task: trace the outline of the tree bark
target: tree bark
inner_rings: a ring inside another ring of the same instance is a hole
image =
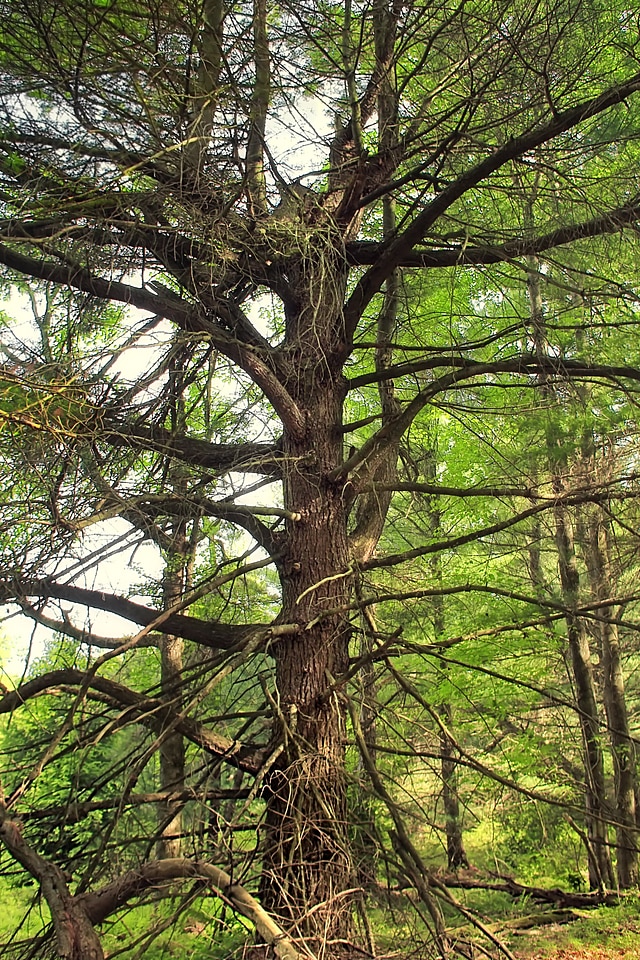
[[[185,749],[182,734],[173,732],[162,740],[160,747],[160,790],[175,793],[178,799],[169,797],[158,804],[159,837],[157,847],[157,855],[160,859],[179,857],[181,852],[182,822],[183,803],[179,796],[185,788]],[[172,710],[179,712],[181,701],[180,689],[183,666],[183,654],[184,642],[180,637],[163,634],[160,640],[161,668],[161,698],[172,705]],[[167,608],[182,597],[182,579],[179,571],[168,566],[165,579],[164,603]]]
[[[441,730],[440,748],[441,756],[442,795],[445,817],[445,825],[448,868],[454,871],[462,867],[469,868],[469,862],[464,845],[461,822],[457,772],[458,766],[454,744],[444,731],[451,729],[452,719],[452,711],[450,702],[442,702],[438,708],[438,712],[443,722],[444,730]]]
[[[588,640],[579,617],[573,613],[567,613],[566,620],[569,652],[575,686],[583,740],[586,782],[585,787],[586,821],[588,842],[589,881],[591,889],[611,888],[614,882],[608,840],[607,813],[605,805],[606,789],[598,712],[592,663]],[[573,526],[565,508],[559,504],[555,509],[556,540],[560,575],[564,598],[569,608],[575,607],[578,597],[579,579],[574,546]]]
[[[453,719],[453,710],[449,700],[440,702],[436,710],[442,722],[439,728],[441,760],[442,798],[444,808],[447,861],[449,870],[456,870],[462,867],[470,867],[463,840],[458,787],[458,769],[455,744],[448,731],[452,731]],[[445,626],[444,596],[436,594],[432,600],[435,641],[441,640],[444,636]],[[435,483],[437,471],[437,434],[434,433],[431,447],[426,451],[425,462],[425,475],[429,483]],[[442,539],[443,535],[440,511],[434,497],[429,497],[428,509],[432,535],[437,539]],[[440,554],[436,554],[429,560],[434,586],[442,587],[443,581]],[[443,662],[443,672],[448,673],[448,665]]]
[[[330,691],[331,684],[348,669],[350,629],[345,611],[353,589],[347,531],[348,508],[343,481],[333,482],[328,476],[343,460],[341,424],[345,390],[339,362],[332,363],[330,344],[340,345],[340,301],[345,282],[321,251],[317,263],[305,261],[299,267],[309,293],[300,312],[290,319],[291,376],[288,388],[305,417],[306,429],[303,437],[284,431],[284,506],[300,519],[287,521],[283,542],[285,554],[280,564],[284,622],[298,622],[302,628],[298,637],[285,637],[270,648],[276,664],[275,721],[285,745],[283,753],[266,786],[267,807],[261,897],[265,907],[296,927],[297,933],[326,941],[351,935],[351,895],[353,872],[347,840],[345,765],[345,709],[342,700]]]
[[[608,621],[614,615],[611,607],[603,607],[600,611],[602,618],[599,625],[603,690],[614,769],[616,828],[616,869],[618,884],[622,889],[628,889],[638,882],[638,860],[636,816],[636,751],[629,727],[617,624]],[[595,599],[603,601],[612,595],[609,523],[601,511],[591,516],[589,524],[589,567]]]

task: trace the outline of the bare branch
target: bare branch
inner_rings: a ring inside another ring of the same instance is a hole
[[[583,239],[619,232],[625,227],[635,225],[640,217],[640,203],[633,202],[610,210],[586,221],[562,227],[543,235],[526,239],[521,238],[496,245],[474,243],[473,239],[468,243],[461,243],[454,248],[415,249],[403,258],[398,266],[409,268],[432,268],[471,265],[486,265],[510,261],[517,258],[533,255]],[[347,253],[352,266],[362,266],[375,264],[385,244],[371,241],[353,241],[347,244]]]
[[[216,734],[206,728],[204,724],[185,716],[178,716],[165,701],[138,694],[129,688],[110,679],[69,668],[46,673],[22,684],[15,690],[6,692],[0,699],[0,714],[10,713],[37,695],[54,691],[60,687],[83,688],[95,692],[113,706],[128,708],[130,718],[144,724],[160,734],[170,724],[185,737],[209,753],[237,768],[256,775],[260,769],[269,750],[264,747],[244,744]]]
[[[207,881],[220,897],[253,923],[259,936],[271,946],[278,960],[300,960],[300,956],[292,941],[283,930],[244,887],[233,881],[230,875],[215,865],[179,858],[174,858],[144,864],[95,893],[85,893],[77,898],[90,919],[95,924],[101,923],[134,897],[139,896],[150,888],[179,879],[199,879]]]
[[[142,626],[157,624],[157,631],[166,632],[214,649],[227,650],[245,641],[257,632],[269,630],[269,624],[243,625],[225,625],[218,623],[208,623],[197,618],[179,614],[172,614],[161,620],[162,611],[155,610],[114,594],[55,582],[51,580],[23,580],[6,575],[0,582],[0,596],[4,601],[24,597],[37,597],[45,600],[50,597],[80,604],[114,614]]]
[[[463,174],[431,200],[402,233],[386,244],[376,261],[359,281],[345,308],[345,324],[348,340],[352,339],[357,324],[364,310],[384,281],[424,237],[430,228],[455,201],[511,161],[626,100],[640,89],[640,74],[633,74],[626,82],[618,84],[595,97],[557,114],[552,120],[512,139],[493,150],[491,154]]]

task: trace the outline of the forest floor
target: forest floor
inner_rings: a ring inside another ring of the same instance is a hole
[[[600,908],[592,912],[580,911],[580,919],[564,924],[553,924],[532,929],[508,938],[509,947],[518,960],[640,960],[640,903],[634,897],[632,902],[628,902],[622,906],[611,908]]]
[[[526,952],[516,951],[514,955],[520,960],[554,960],[637,960],[640,955],[637,948],[618,948],[574,947],[556,949],[549,952],[542,948],[543,952]]]

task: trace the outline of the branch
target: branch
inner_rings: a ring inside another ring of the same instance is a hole
[[[94,924],[100,923],[123,906],[133,897],[139,896],[149,888],[178,879],[206,879],[220,897],[253,923],[259,936],[271,946],[278,960],[302,960],[292,940],[244,887],[233,881],[229,874],[213,864],[195,862],[185,858],[174,858],[144,864],[94,893],[86,893],[76,898]]]
[[[380,489],[398,492],[411,492],[424,494],[428,496],[442,496],[464,498],[472,497],[489,498],[507,498],[516,497],[531,500],[551,500],[555,503],[558,498],[557,494],[538,493],[534,487],[452,487],[439,484],[405,481],[398,481],[394,483],[384,483],[376,482],[370,486],[372,490]],[[633,471],[623,475],[603,480],[584,487],[574,487],[567,495],[575,496],[592,495],[597,491],[608,491],[608,499],[613,500],[626,499],[636,495],[630,485],[640,479],[640,473]],[[621,493],[615,492],[615,486],[623,486]],[[546,482],[542,481],[540,485],[544,486]]]
[[[519,257],[536,255],[547,250],[579,240],[616,232],[626,226],[636,223],[640,216],[640,205],[637,201],[610,210],[587,221],[562,227],[543,235],[526,239],[518,238],[503,244],[489,245],[461,244],[454,248],[414,250],[407,254],[397,266],[403,267],[432,268],[466,265],[485,265],[509,261]],[[350,265],[355,266],[371,265],[376,263],[385,244],[371,241],[355,241],[347,244],[346,249]]]
[[[625,378],[640,382],[640,369],[632,366],[593,364],[579,360],[537,356],[532,354],[517,354],[505,359],[487,362],[474,361],[461,357],[442,356],[430,357],[423,360],[397,364],[384,370],[355,377],[348,381],[349,390],[376,383],[383,377],[399,377],[422,371],[433,370],[443,367],[457,367],[461,375],[456,377],[455,381],[489,373],[511,373],[527,375],[566,375],[599,377],[608,379]],[[434,383],[430,382],[425,388],[423,392],[433,395]]]
[[[385,603],[439,597],[444,597],[470,593],[483,593],[517,601],[532,606],[554,611],[565,617],[570,612],[577,616],[606,623],[612,623],[632,629],[639,630],[638,626],[629,621],[607,616],[600,616],[597,612],[615,606],[621,607],[640,600],[640,595],[628,594],[621,597],[609,597],[586,604],[582,604],[571,607],[556,601],[548,600],[487,584],[466,583],[457,585],[379,593],[369,595],[334,608],[323,611],[322,619],[349,611],[359,611]],[[446,649],[451,642],[447,640],[433,643],[411,644],[412,648],[429,653],[433,650]],[[411,643],[403,639],[402,646]],[[363,563],[360,568],[366,568],[367,564]]]
[[[463,195],[509,162],[623,101],[640,89],[640,74],[635,74],[625,82],[610,88],[598,96],[577,105],[556,115],[551,121],[508,141],[463,174],[434,198],[399,236],[386,243],[376,262],[358,282],[345,308],[345,326],[348,343],[351,340],[363,311],[386,279],[403,261],[424,237],[436,221]]]
[[[113,680],[95,675],[89,677],[85,672],[69,668],[49,672],[22,684],[15,690],[6,692],[0,699],[0,715],[10,713],[37,695],[50,692],[61,687],[83,687],[95,691],[111,704],[120,708],[128,708],[133,716],[159,735],[169,726],[206,751],[235,767],[249,773],[258,774],[268,752],[268,748],[239,742],[216,734],[209,730],[201,723],[185,716],[178,716],[165,701],[140,694]],[[122,722],[128,718],[126,714],[118,718]]]
[[[558,501],[550,499],[526,509],[504,520],[459,536],[425,545],[404,552],[371,559],[362,564],[362,569],[366,570],[391,566],[447,549],[453,549],[502,531],[515,525],[550,508],[556,507]],[[608,494],[598,493],[590,494],[586,492],[578,496],[571,495],[560,499],[563,504],[570,506],[581,504],[587,502],[598,502],[604,499],[608,499]]]
[[[405,407],[400,414],[385,424],[363,444],[360,448],[329,475],[333,481],[349,475],[354,492],[358,493],[370,482],[376,467],[388,446],[394,443],[408,428],[426,404],[436,396],[461,382],[481,376],[509,373],[531,377],[539,377],[541,373],[551,376],[566,376],[598,378],[612,380],[623,378],[640,381],[640,370],[633,367],[605,365],[594,365],[577,360],[534,357],[528,353],[502,360],[483,363],[462,358],[445,358],[440,356],[412,363],[400,364],[383,372],[369,374],[353,378],[347,388],[352,389],[378,381],[381,376],[390,376],[445,366],[457,368],[428,383]]]
[[[399,481],[392,483],[381,483],[376,481],[369,487],[364,487],[363,491],[389,490],[395,492],[410,492],[424,494],[428,496],[447,496],[463,498],[475,497],[484,498],[518,497],[528,499],[543,499],[542,495],[535,493],[532,488],[520,487],[451,487],[439,484]]]
[[[104,649],[117,650],[125,641],[121,638],[109,638],[96,635],[86,629],[73,625],[63,611],[63,620],[54,619],[47,616],[23,599],[16,599],[25,615],[53,632],[67,636],[81,643]],[[150,638],[142,638],[137,646],[156,646],[156,641]]]
[[[191,519],[195,516],[206,516],[218,518],[243,527],[266,552],[273,556],[277,553],[278,546],[271,528],[257,518],[262,516],[295,521],[300,520],[300,514],[283,508],[255,506],[221,501],[216,501],[188,492],[181,496],[150,495],[120,501],[117,497],[111,498],[105,504],[104,508],[88,518],[72,524],[75,529],[83,529],[88,526],[116,516],[124,517],[135,526],[139,525],[137,519],[138,515],[152,521],[161,516],[167,516]]]
[[[5,575],[0,581],[0,600],[8,601],[25,597],[54,598],[80,604],[114,614],[142,626],[148,626],[158,621],[158,631],[180,637],[213,649],[228,650],[245,641],[260,631],[269,631],[269,624],[240,625],[209,623],[198,618],[175,613],[162,618],[162,611],[156,610],[111,593],[58,583],[48,579],[25,580]]]
[[[188,332],[199,332],[208,337],[218,350],[247,373],[262,390],[291,434],[299,438],[305,435],[305,420],[298,406],[274,373],[253,347],[242,343],[235,335],[208,319],[196,305],[189,305],[177,296],[159,296],[142,287],[133,287],[118,281],[96,277],[87,269],[77,266],[67,266],[25,256],[0,243],[0,263],[27,276],[77,289],[103,300],[116,300],[169,319]],[[233,330],[243,327],[247,321],[240,309],[229,301],[215,298],[213,305],[216,315]]]
[[[256,473],[277,477],[281,476],[281,460],[279,445],[253,442],[233,444],[216,444],[201,439],[175,435],[165,428],[153,426],[109,423],[104,433],[98,438],[116,446],[128,446],[157,451],[196,466],[221,473],[240,472]]]
[[[179,802],[197,801],[204,804],[214,801],[246,799],[250,793],[249,789],[227,790],[209,790],[199,793],[192,789],[181,791],[165,790],[142,794],[121,795],[109,799],[80,802],[71,801],[53,806],[20,812],[19,816],[22,821],[56,818],[64,814],[64,824],[78,823],[91,812],[124,808],[128,806],[139,806],[149,804],[155,804],[168,800]]]
[[[483,889],[506,892],[513,898],[528,897],[537,902],[554,904],[565,907],[587,908],[604,904],[612,906],[619,905],[620,898],[618,893],[598,891],[587,893],[581,893],[573,891],[565,892],[558,888],[542,888],[523,885],[515,881],[512,877],[500,876],[492,881],[469,878],[447,874],[439,877],[444,886],[463,889]]]
[[[9,818],[5,805],[0,803],[0,838],[14,859],[18,861],[39,884],[49,907],[56,937],[58,955],[69,960],[103,960],[103,951],[84,904],[70,893],[62,870],[35,852],[22,836],[20,822]]]
[[[48,261],[35,259],[21,254],[4,244],[0,244],[0,262],[11,269],[30,277],[74,288],[103,300],[115,300],[172,320],[180,326],[191,330],[200,329],[203,318],[199,318],[197,308],[184,303],[180,298],[171,299],[155,295],[145,288],[133,286],[117,281],[96,277],[86,268],[66,266]]]
[[[16,130],[9,131],[5,129],[0,140],[0,148],[11,151],[18,143],[40,147],[50,147],[55,150],[67,150],[72,154],[111,163],[124,170],[134,167],[157,179],[161,183],[176,184],[177,175],[175,171],[158,163],[158,159],[146,155],[123,149],[112,149],[106,147],[76,142],[72,144],[69,140],[42,134],[32,135]]]

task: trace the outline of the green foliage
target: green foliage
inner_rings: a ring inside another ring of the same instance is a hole
[[[530,883],[575,887],[598,883],[584,843],[613,850],[618,871],[624,862],[622,764],[637,736],[638,318],[637,176],[640,121],[634,12],[624,2],[479,0],[450,5],[317,2],[301,6],[114,0],[27,0],[6,5],[0,48],[0,190],[4,309],[0,316],[0,596],[58,638],[32,664],[24,701],[0,725],[3,795],[31,847],[64,871],[78,896],[177,851],[192,864],[217,863],[274,909],[305,954],[358,937],[371,954],[445,955],[431,881],[454,869],[452,851],[464,842],[472,876],[509,872]],[[101,930],[109,956],[227,958],[247,943],[246,927],[231,910],[231,886],[220,897],[189,871],[175,887],[135,892]],[[3,882],[22,912],[37,883],[2,847]],[[525,910],[498,891],[462,894],[471,910],[507,917]],[[467,957],[467,918],[446,901],[441,914]],[[33,936],[41,922],[34,907],[24,936]],[[631,695],[614,710],[623,678]]]

